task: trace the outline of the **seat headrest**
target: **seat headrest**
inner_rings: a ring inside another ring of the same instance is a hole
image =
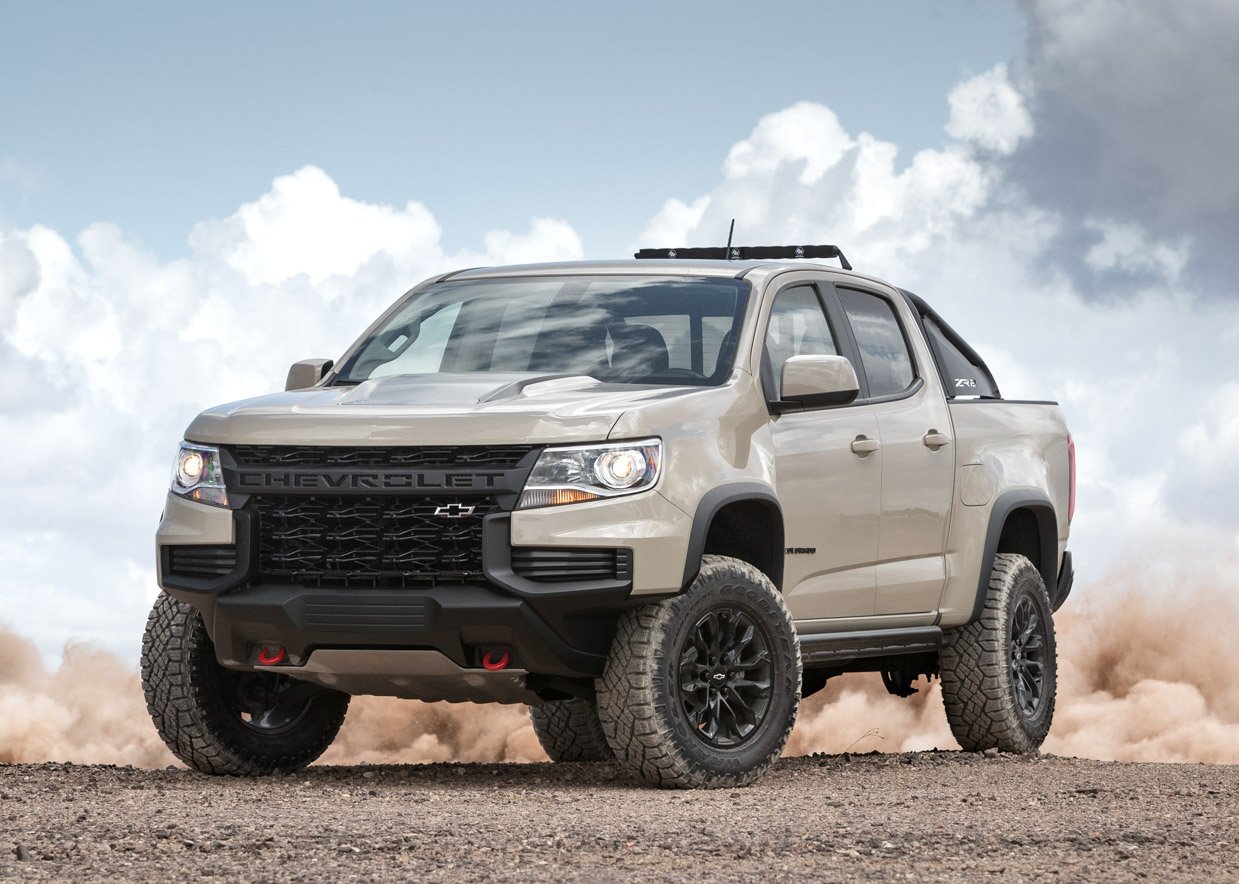
[[[654,327],[637,324],[624,324],[610,327],[610,332],[614,346],[611,363],[614,372],[641,376],[666,372],[669,366],[669,351],[663,335]]]

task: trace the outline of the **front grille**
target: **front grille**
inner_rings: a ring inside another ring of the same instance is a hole
[[[529,446],[468,446],[376,447],[235,445],[228,448],[240,467],[356,467],[361,469],[388,467],[485,467],[509,469],[514,468],[535,449]]]
[[[237,566],[237,556],[236,547],[232,545],[180,545],[167,548],[167,567],[169,572],[181,577],[197,579],[208,579],[222,577],[233,572]]]
[[[512,552],[512,568],[515,573],[529,580],[549,582],[603,580],[630,582],[632,578],[632,550],[623,549],[514,548]]]
[[[490,497],[457,500],[413,495],[358,498],[326,495],[254,495],[244,507],[258,518],[258,580],[312,586],[381,587],[428,586],[482,580],[482,520],[500,508]]]

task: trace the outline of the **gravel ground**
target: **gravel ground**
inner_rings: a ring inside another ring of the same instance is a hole
[[[896,755],[816,756],[783,760],[754,788],[709,792],[672,792],[644,789],[609,765],[464,765],[313,767],[299,774],[258,780],[211,778],[179,769],[155,770],[64,765],[0,765],[0,878],[63,879],[218,877],[261,881],[395,878],[419,880],[729,880],[854,879],[894,880],[1089,879],[1239,879],[1239,766],[1118,764],[1052,757],[980,756],[953,751]]]

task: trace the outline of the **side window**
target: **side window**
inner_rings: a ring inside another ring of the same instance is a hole
[[[781,395],[782,366],[789,357],[803,355],[838,355],[838,349],[814,288],[810,286],[796,286],[780,292],[773,303],[766,335],[765,363],[763,373],[768,370],[770,374],[768,380],[776,400]]]
[[[946,394],[949,398],[962,397],[982,397],[997,398],[998,392],[990,380],[988,371],[974,362],[953,344],[939,324],[930,316],[923,316],[923,321],[927,334],[948,386]]]
[[[906,341],[892,305],[884,299],[869,293],[851,289],[839,288],[838,293],[854,335],[868,382],[870,397],[876,397],[897,394],[907,389],[914,382],[915,374]]]

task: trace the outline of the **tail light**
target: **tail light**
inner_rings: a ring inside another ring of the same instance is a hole
[[[1069,496],[1068,519],[1070,525],[1074,515],[1076,504],[1077,479],[1076,476],[1076,452],[1074,440],[1069,434],[1068,444],[1069,462]]]

